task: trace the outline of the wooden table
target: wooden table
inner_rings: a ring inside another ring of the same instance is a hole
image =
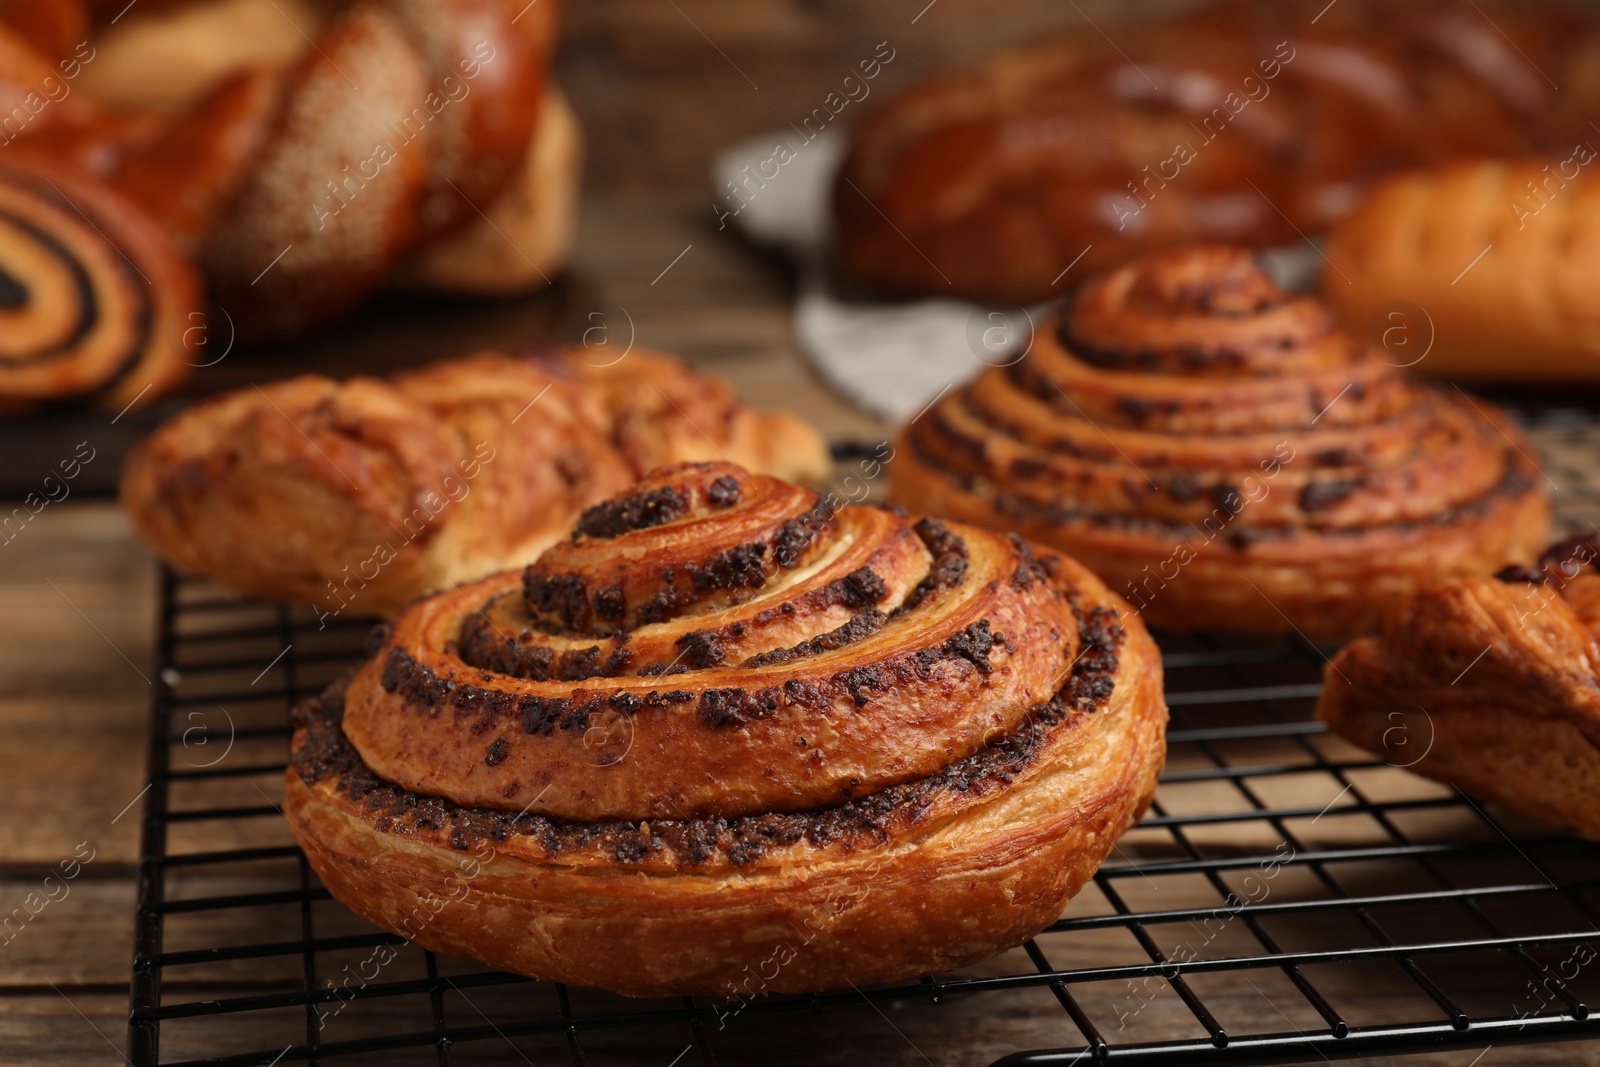
[[[878,39],[905,42],[904,57],[884,86],[1064,19],[1044,0],[1007,6],[997,14],[976,0],[865,5],[839,0],[741,5],[619,0],[573,7],[561,72],[592,135],[590,191],[583,208],[576,276],[590,286],[579,299],[627,309],[641,345],[670,350],[729,378],[752,403],[786,406],[813,420],[829,437],[882,438],[887,428],[832,396],[798,358],[793,346],[787,280],[781,268],[716,231],[702,174],[710,149],[805,112]],[[156,567],[111,501],[79,496],[49,507],[0,553],[0,736],[6,739],[0,783],[0,920],[39,893],[62,862],[93,855],[64,895],[0,938],[0,1059],[7,1064],[116,1063],[125,1042],[135,874],[152,652]],[[815,1062],[978,1064],[1012,1048],[1057,1045],[1075,1038],[1052,1005],[997,1016],[956,1004],[934,1019],[855,1013],[805,1024]],[[1600,1054],[1568,1048],[1456,1053],[1405,1060],[1408,1065],[1600,1062]],[[1083,0],[1082,9],[1104,19],[1110,2]],[[448,348],[451,337],[434,335],[423,342]],[[504,1063],[523,1062],[503,1049]]]

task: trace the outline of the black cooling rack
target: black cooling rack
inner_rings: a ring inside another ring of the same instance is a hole
[[[1149,1064],[1283,1063],[1579,1039],[1600,1034],[1589,1008],[1600,991],[1600,847],[1550,834],[1342,743],[1309,718],[1327,651],[1301,638],[1161,637],[1172,718],[1169,765],[1153,808],[1056,924],[1024,947],[975,968],[914,981],[811,996],[640,1001],[525,979],[434,955],[363,922],[330,899],[294,845],[278,806],[289,735],[285,709],[320,688],[360,652],[365,622],[239,599],[204,583],[163,573],[131,994],[130,1057],[134,1065],[647,1063],[667,1067],[712,1063]],[[1592,418],[1575,411],[1522,413],[1545,456],[1565,525],[1589,528],[1600,513]],[[1419,753],[1430,735],[1424,718],[1395,724]]]

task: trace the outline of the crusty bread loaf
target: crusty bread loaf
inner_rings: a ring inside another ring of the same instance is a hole
[[[1571,4],[1446,0],[1348,0],[1314,5],[1223,0],[1191,5],[1169,22],[1108,30],[1117,44],[1067,10],[1063,32],[1007,50],[968,68],[941,74],[879,104],[857,125],[834,193],[835,236],[840,263],[854,280],[882,293],[935,294],[1022,305],[1059,296],[1087,272],[1119,264],[1143,252],[1199,241],[1269,245],[1301,241],[1350,211],[1374,177],[1457,159],[1570,149],[1600,102],[1600,24],[1589,10]]]
[[[1381,183],[1358,209],[1333,230],[1326,254],[1335,268],[1324,273],[1323,293],[1351,330],[1366,333],[1398,362],[1412,363],[1419,372],[1466,380],[1517,383],[1600,382],[1600,295],[1594,284],[1600,269],[1600,178],[1594,177],[1595,150],[1585,144],[1559,155],[1503,161],[1475,161],[1397,175]]]

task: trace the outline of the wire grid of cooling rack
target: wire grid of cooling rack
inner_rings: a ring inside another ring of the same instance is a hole
[[[278,806],[289,733],[285,709],[321,687],[360,654],[366,623],[236,598],[208,584],[162,572],[156,693],[151,719],[130,1012],[130,1057],[133,1064],[426,1063],[827,1063],[1279,1063],[1582,1038],[1600,1033],[1588,1007],[1600,993],[1600,847],[1553,835],[1343,744],[1310,719],[1326,651],[1306,641],[1201,635],[1161,638],[1172,719],[1168,768],[1152,809],[1055,925],[1022,948],[979,966],[915,981],[811,996],[640,1001],[526,979],[443,958],[368,925],[330,899],[294,845]],[[1563,526],[1592,529],[1600,515],[1600,429],[1586,412],[1544,408],[1518,412],[1544,456]]]

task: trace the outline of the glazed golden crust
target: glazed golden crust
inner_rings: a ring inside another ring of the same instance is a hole
[[[1554,546],[1540,573],[1457,580],[1416,594],[1388,619],[1381,635],[1353,642],[1329,663],[1317,713],[1336,733],[1396,764],[1591,838],[1600,837],[1600,646],[1596,641],[1600,579],[1592,565],[1600,555],[1591,539]]]
[[[1531,558],[1548,534],[1548,508],[1529,447],[1509,421],[1482,402],[1419,385],[1336,327],[1326,307],[1276,288],[1241,249],[1201,247],[1153,255],[1089,282],[1062,314],[1041,326],[1027,355],[949,394],[901,432],[890,497],[910,507],[1017,532],[1070,553],[1100,574],[1156,626],[1346,635],[1374,630],[1386,609],[1417,589],[1457,575],[1483,574]]]
[[[388,616],[419,595],[532,559],[563,533],[582,509],[620,490],[658,460],[656,452],[635,444],[628,426],[687,417],[672,409],[635,414],[598,384],[608,375],[644,375],[683,392],[727,399],[727,422],[700,422],[710,444],[753,466],[817,478],[826,468],[826,450],[816,434],[794,417],[750,411],[717,383],[664,356],[636,351],[614,368],[597,371],[577,348],[519,357],[485,354],[398,375],[391,381],[360,377],[344,383],[309,375],[214,398],[165,423],[129,457],[120,494],[136,530],[157,552],[180,569],[208,574],[251,596],[313,602],[335,613]],[[769,429],[789,446],[781,457],[752,446]]]
[[[873,290],[1027,304],[1060,296],[1081,271],[1119,265],[1137,254],[1197,241],[1279,245],[1316,232],[1354,207],[1367,183],[1388,170],[1466,157],[1568,149],[1600,94],[1592,73],[1600,34],[1588,12],[1555,4],[1466,6],[1439,0],[1395,4],[1369,0],[1343,0],[1314,19],[1292,5],[1225,0],[1122,35],[1116,50],[1088,25],[1002,52],[970,67],[938,75],[885,102],[855,126],[834,196],[835,241],[844,269]]]
[[[54,401],[89,401],[113,411],[160,396],[186,375],[197,356],[189,340],[204,333],[197,282],[191,269],[152,222],[100,181],[73,169],[14,149],[0,163],[0,282],[0,406],[11,408],[35,406]]]
[[[1150,800],[1162,762],[1165,713],[1156,648],[1125,606],[1081,566],[1007,536],[870,509],[830,512],[814,494],[717,463],[662,470],[628,495],[586,515],[565,557],[545,558],[525,578],[494,579],[413,605],[356,674],[299,713],[285,810],[313,865],[337,898],[372,920],[431,948],[535,976],[643,995],[817,990],[918,975],[975,961],[1023,941],[1053,920]],[[683,590],[666,617],[626,629],[551,627],[551,579],[568,591],[559,603],[606,596],[619,566],[633,582]],[[712,526],[763,539],[775,513],[785,534],[733,583],[725,554],[704,550]],[[509,597],[525,599],[522,631],[496,629],[509,658],[503,665],[473,629]],[[850,572],[845,604],[827,561],[858,550],[873,563]],[[634,646],[684,649],[670,670],[657,658],[616,656]],[[582,642],[605,655],[571,655]]]
[[[1600,188],[1587,171],[1596,156],[1592,146],[1581,144],[1542,158],[1469,162],[1396,176],[1381,182],[1354,212],[1331,231],[1327,253],[1340,272],[1324,278],[1323,293],[1350,329],[1377,336],[1397,325],[1414,351],[1417,371],[1453,379],[1525,384],[1600,381],[1600,313],[1589,282],[1600,268]]]
[[[491,203],[483,204],[484,215],[459,231],[419,247],[388,279],[387,287],[405,290],[506,296],[538,289],[560,272],[570,255],[576,228],[576,208],[583,172],[583,135],[576,116],[558,87],[546,85],[537,130],[515,180]]]

